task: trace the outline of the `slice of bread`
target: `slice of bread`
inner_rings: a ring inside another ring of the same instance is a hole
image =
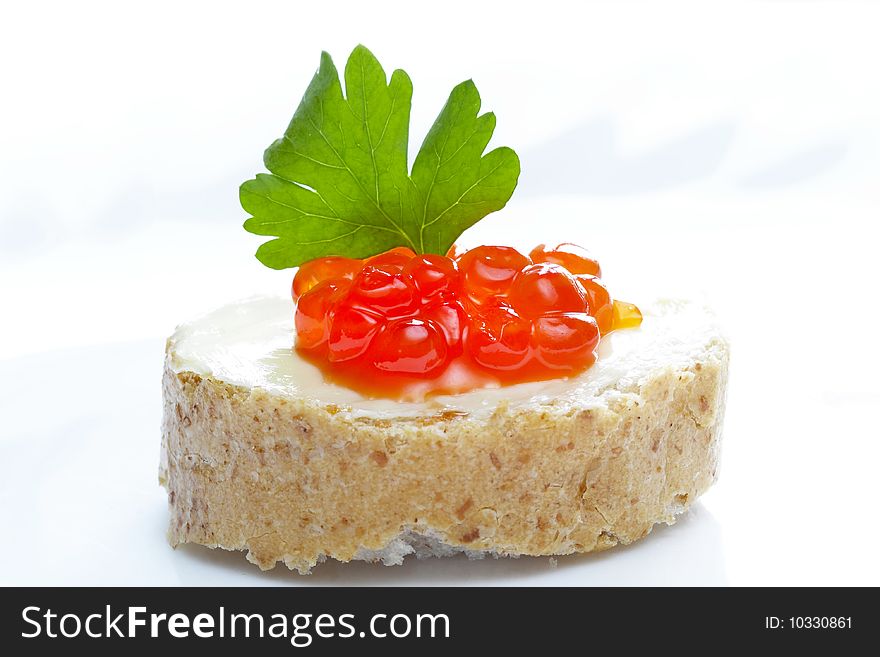
[[[579,377],[467,393],[420,402],[372,401],[321,380],[320,373],[293,352],[292,305],[289,300],[257,298],[234,304],[182,327],[168,340],[163,383],[164,410],[160,480],[168,492],[171,544],[192,543],[248,552],[248,560],[267,570],[280,561],[304,574],[326,558],[401,563],[406,554],[447,556],[461,551],[471,556],[557,555],[601,550],[645,537],[657,522],[670,523],[716,480],[728,363],[728,347],[709,312],[697,304],[665,301],[648,308],[642,328],[619,331],[603,339],[597,364]]]

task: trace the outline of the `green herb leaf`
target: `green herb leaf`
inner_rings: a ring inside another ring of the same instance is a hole
[[[345,96],[331,57],[323,52],[320,65],[283,137],[272,144],[263,156],[270,174],[259,174],[240,187],[241,206],[252,216],[243,225],[251,233],[277,237],[259,247],[256,258],[273,269],[294,267],[314,258],[332,255],[364,258],[396,246],[407,246],[420,253],[445,253],[459,235],[490,212],[503,208],[514,191],[520,170],[517,156],[510,148],[499,148],[483,155],[496,125],[493,113],[479,115],[480,95],[471,80],[456,86],[422,145],[409,176],[407,154],[412,85],[406,73],[396,69],[389,82],[378,60],[363,46],[356,47],[345,66]]]

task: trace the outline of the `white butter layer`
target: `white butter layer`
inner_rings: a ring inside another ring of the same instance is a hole
[[[171,339],[171,363],[175,372],[190,371],[235,385],[263,389],[271,393],[292,398],[311,398],[321,403],[338,405],[358,415],[395,417],[433,414],[445,410],[471,413],[490,412],[499,405],[576,404],[580,408],[603,403],[607,397],[637,385],[640,380],[659,368],[691,363],[722,337],[713,315],[702,305],[690,302],[663,300],[643,309],[644,321],[640,328],[615,331],[601,340],[598,361],[588,370],[575,377],[481,389],[455,395],[440,395],[418,402],[368,398],[348,388],[325,381],[319,369],[299,356],[294,349],[294,304],[289,298],[254,297],[227,305],[177,328]]]

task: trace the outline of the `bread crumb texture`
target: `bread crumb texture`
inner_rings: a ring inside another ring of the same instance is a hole
[[[609,391],[581,407],[548,403],[510,407],[503,405],[484,417],[449,412],[421,418],[369,418],[309,399],[293,399],[232,385],[189,371],[176,372],[172,366],[173,344],[169,343],[163,380],[164,411],[159,481],[167,488],[170,519],[168,538],[173,547],[186,542],[247,552],[247,558],[262,569],[272,569],[279,561],[304,575],[324,559],[381,561],[389,565],[400,564],[406,555],[547,556],[598,551],[644,538],[658,522],[672,523],[716,480],[729,353],[725,340],[717,337],[689,362],[661,368],[620,390]]]

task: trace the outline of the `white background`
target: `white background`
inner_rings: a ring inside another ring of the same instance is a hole
[[[328,584],[880,584],[877,470],[880,462],[877,264],[880,187],[880,7],[870,3],[569,3],[408,2],[14,3],[0,23],[0,276],[3,285],[0,336],[0,498],[5,526],[0,548],[0,584]],[[251,256],[260,239],[244,233],[236,187],[261,168],[261,152],[284,128],[325,48],[340,64],[358,41],[370,46],[387,68],[404,67],[415,83],[411,145],[416,148],[453,84],[472,76],[499,122],[494,143],[516,147],[524,164],[520,185],[509,207],[470,231],[465,242],[529,244],[559,239],[582,243],[599,255],[615,295],[638,302],[660,295],[704,297],[718,310],[734,347],[721,479],[687,518],[631,547],[591,556],[474,562],[461,559],[409,562],[400,569],[326,563],[307,579],[280,569],[263,575],[240,556],[190,546],[173,551],[164,543],[165,498],[157,483],[162,342],[176,324],[226,301],[256,293],[285,294],[291,273],[266,270]]]

